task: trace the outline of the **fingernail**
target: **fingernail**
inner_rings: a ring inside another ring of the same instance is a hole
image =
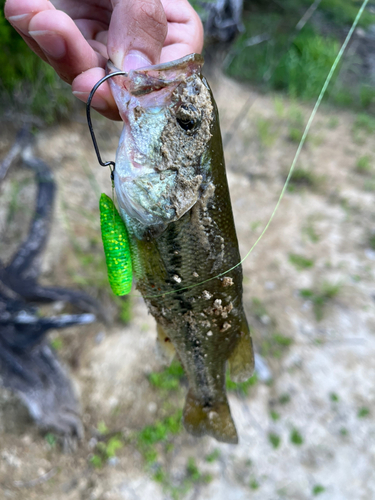
[[[104,110],[108,108],[109,106],[107,102],[101,97],[98,95],[94,95],[91,104],[92,107],[98,110]],[[88,98],[90,94],[89,92],[85,92],[73,91],[73,95],[85,103],[87,103]]]
[[[44,30],[46,31],[30,31],[29,34],[38,44],[43,51],[48,55],[54,59],[61,59],[66,53],[66,45],[64,39],[54,31]]]
[[[123,68],[124,71],[128,71],[141,68],[146,66],[150,66],[152,64],[150,60],[144,55],[140,52],[136,51],[132,51],[127,54],[124,59],[122,64]]]
[[[29,23],[24,21],[28,21],[31,18],[32,14],[30,13],[24,13],[26,14],[22,14],[9,17],[6,19],[16,28],[21,32],[26,35],[28,35],[28,31],[27,28]]]

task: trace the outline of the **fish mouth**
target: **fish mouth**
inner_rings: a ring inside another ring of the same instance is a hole
[[[204,63],[204,59],[202,55],[193,53],[174,61],[148,66],[127,72],[122,76],[113,77],[112,80],[121,88],[125,90],[134,96],[145,95],[172,86],[176,86],[195,73],[199,73]],[[110,59],[107,63],[106,73],[109,74],[120,71]]]

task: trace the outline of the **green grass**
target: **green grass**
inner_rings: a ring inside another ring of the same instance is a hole
[[[302,231],[310,242],[315,243],[319,242],[320,238],[314,227],[314,226],[312,222],[309,222],[307,226],[304,227]]]
[[[273,448],[277,449],[280,445],[281,441],[281,439],[279,435],[273,432],[270,432],[268,435],[268,439],[271,444]]]
[[[107,440],[99,441],[96,446],[93,454],[90,458],[90,464],[96,468],[102,468],[107,461],[111,458],[115,457],[118,450],[122,448],[124,444],[122,438],[120,434],[111,437]]]
[[[208,463],[212,463],[216,461],[220,458],[220,451],[219,449],[215,449],[214,451],[207,455],[206,454],[205,461]]]
[[[369,155],[364,155],[360,157],[359,157],[356,163],[356,165],[355,169],[358,173],[363,174],[368,174],[372,169],[371,160]]]
[[[337,402],[339,401],[339,397],[336,393],[332,392],[331,394],[330,392],[330,400],[333,402]]]
[[[226,375],[226,387],[228,391],[234,391],[246,397],[249,393],[250,388],[256,384],[258,380],[256,374],[255,374],[249,379],[245,382],[237,383],[234,382],[230,379],[229,370]]]
[[[312,494],[315,496],[317,496],[325,491],[325,487],[319,484],[315,485],[314,486],[312,489]]]
[[[271,89],[286,92],[290,97],[308,100],[316,99],[330,70],[342,41],[333,34],[343,32],[353,21],[357,14],[360,4],[351,0],[323,0],[318,9],[323,25],[329,23],[330,27],[323,36],[319,31],[319,24],[309,21],[299,33],[294,30],[302,15],[312,3],[308,0],[286,0],[282,2],[251,2],[246,5],[243,18],[245,30],[238,38],[232,48],[227,71],[232,77],[258,84],[263,92]],[[335,71],[332,83],[328,89],[327,96],[332,102],[341,106],[354,106],[358,108],[367,109],[375,103],[375,91],[370,82],[360,81],[355,85],[340,80],[339,71]],[[367,9],[360,20],[360,25],[367,26],[375,23],[375,17]],[[265,34],[269,36],[267,40],[252,46],[247,44],[250,38]],[[293,141],[300,141],[300,129],[292,128],[289,133]],[[353,73],[353,66],[346,56],[345,63]]]
[[[363,407],[359,409],[357,414],[358,418],[364,418],[369,416],[370,415],[370,411],[369,408],[365,407]]]
[[[273,421],[276,421],[280,419],[280,414],[277,412],[273,410],[270,411],[270,416]]]
[[[259,489],[260,485],[258,481],[254,478],[253,477],[250,481],[249,485],[252,490],[256,490]]]
[[[255,297],[252,300],[252,304],[251,311],[254,316],[259,320],[264,316],[268,315],[267,309],[261,300]]]
[[[308,259],[300,255],[296,254],[289,254],[289,262],[295,266],[298,270],[302,270],[307,269],[313,267],[314,263],[313,259]]]
[[[287,187],[288,191],[293,192],[301,189],[302,188],[316,190],[321,186],[324,179],[318,176],[309,170],[301,167],[294,169],[293,173],[290,179]]]
[[[148,378],[151,385],[156,388],[165,392],[171,391],[175,391],[179,389],[181,380],[184,376],[184,371],[180,363],[174,361],[171,365],[160,372],[153,372],[149,374]]]
[[[278,333],[274,333],[267,336],[261,343],[260,349],[261,355],[267,357],[280,358],[286,351],[289,346],[293,343],[293,339]]]
[[[336,284],[324,282],[322,286],[317,290],[307,289],[300,289],[300,296],[306,299],[311,300],[313,307],[314,313],[317,321],[321,321],[323,318],[326,306],[331,301],[338,295],[342,287],[341,284]]]
[[[287,393],[283,393],[279,398],[279,400],[278,400],[281,405],[284,405],[290,402],[291,398],[289,394]]]
[[[56,337],[50,341],[50,344],[53,349],[57,351],[62,349],[63,345],[63,341],[61,337]]]
[[[290,434],[290,439],[291,443],[297,446],[298,446],[302,445],[304,441],[302,436],[299,431],[295,428],[293,428]]]
[[[260,142],[263,147],[269,147],[273,145],[276,139],[278,134],[275,128],[274,120],[260,117],[256,121],[256,126],[257,130],[258,138]]]

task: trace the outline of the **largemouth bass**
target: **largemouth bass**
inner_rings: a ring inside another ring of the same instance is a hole
[[[159,348],[170,358],[176,353],[187,375],[189,388],[183,413],[183,420],[186,430],[196,436],[207,434],[222,442],[237,443],[238,437],[230,412],[225,390],[225,373],[228,360],[232,381],[245,381],[253,374],[254,360],[251,338],[242,303],[242,269],[240,265],[223,276],[214,278],[241,262],[226,176],[217,107],[207,81],[201,74],[203,56],[192,54],[176,61],[132,71],[126,75],[113,77],[110,81],[112,92],[124,123],[124,127],[117,152],[114,176],[115,186],[120,212],[128,231],[136,286],[143,296],[149,311],[156,318]],[[117,70],[113,64],[108,64],[109,73]]]

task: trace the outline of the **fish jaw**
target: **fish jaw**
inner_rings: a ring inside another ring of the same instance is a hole
[[[145,230],[154,227],[164,228],[169,223],[177,220],[189,210],[197,201],[204,176],[208,171],[208,165],[201,161],[206,152],[208,142],[211,137],[210,131],[213,118],[213,110],[208,89],[204,85],[199,74],[202,63],[201,55],[193,55],[165,65],[152,66],[128,73],[124,76],[113,77],[110,81],[112,93],[117,104],[124,126],[116,156],[116,166],[114,174],[116,192],[122,214],[129,216],[126,222],[136,227],[135,233],[140,237]],[[110,63],[109,71],[117,70]],[[185,129],[194,125],[193,131]],[[206,170],[201,166],[206,164]]]

